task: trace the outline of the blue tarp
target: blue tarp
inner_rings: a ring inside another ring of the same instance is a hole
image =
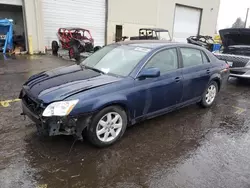
[[[1,46],[3,49],[3,53],[5,53],[8,48],[9,50],[13,49],[13,25],[12,20],[6,19],[0,19],[0,35],[4,35],[6,36],[5,39],[0,39],[0,45],[2,44],[4,46]]]
[[[219,51],[221,47],[221,44],[214,44],[213,47],[213,51]]]

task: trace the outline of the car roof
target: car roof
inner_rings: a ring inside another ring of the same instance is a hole
[[[168,30],[161,28],[142,28],[139,30],[152,30],[158,32],[168,32]]]
[[[156,49],[162,47],[179,47],[177,46],[186,47],[190,47],[204,50],[205,49],[196,45],[184,43],[173,42],[162,40],[131,40],[129,41],[125,41],[119,42],[116,44],[123,45],[127,45],[141,47],[152,49]]]

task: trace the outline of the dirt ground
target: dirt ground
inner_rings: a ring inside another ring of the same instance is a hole
[[[0,175],[0,188],[33,187],[46,188],[65,188],[70,187],[97,188],[101,187],[114,188],[218,188],[250,188],[250,182],[250,90],[250,82],[241,82],[236,79],[231,79],[219,95],[215,105],[209,109],[202,109],[198,106],[194,105],[160,117],[139,124],[128,129],[120,142],[106,149],[98,149],[85,142],[76,142],[73,146],[73,137],[62,136],[47,138],[37,137],[35,126],[31,121],[20,116],[21,110],[20,101],[15,101],[18,97],[21,86],[32,74],[57,67],[75,63],[50,56],[38,56],[4,57],[0,56],[0,63]]]

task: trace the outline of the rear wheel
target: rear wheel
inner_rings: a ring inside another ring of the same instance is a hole
[[[93,51],[95,52],[99,50],[100,48],[101,50],[101,46],[98,46],[94,47]]]
[[[126,129],[127,125],[127,117],[126,113],[123,109],[118,106],[111,106],[106,108],[105,108],[99,112],[95,115],[85,133],[86,134],[89,141],[94,145],[98,147],[106,147],[111,145],[120,139],[123,135]]]
[[[52,46],[51,44],[52,48],[52,53],[53,55],[57,55],[58,53],[59,45],[57,41],[52,41]]]
[[[204,108],[208,107],[212,106],[212,105],[214,102],[216,98],[218,91],[218,85],[215,81],[211,81],[213,82],[210,82],[207,88],[202,97],[202,99],[200,103],[202,107],[206,107]]]
[[[86,51],[85,47],[82,45],[80,45],[78,49],[80,53],[82,53]]]

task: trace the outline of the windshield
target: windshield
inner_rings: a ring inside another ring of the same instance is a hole
[[[118,46],[120,45],[111,45],[103,48],[93,54],[83,61],[82,64],[84,66],[97,69],[107,74],[109,73],[121,76],[128,76],[129,74],[135,67],[139,62],[150,50],[151,49],[132,46],[124,45]]]
[[[169,33],[170,32],[164,31],[166,32],[157,32],[157,37],[158,35],[159,40],[171,40]]]

